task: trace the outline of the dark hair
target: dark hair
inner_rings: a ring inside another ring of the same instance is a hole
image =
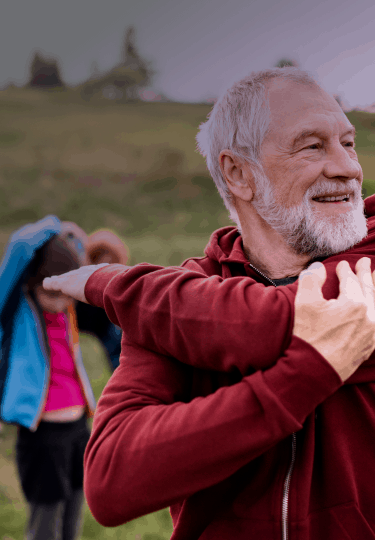
[[[78,255],[71,250],[65,240],[56,235],[37,251],[28,269],[26,280],[29,289],[34,289],[36,286],[41,284],[44,278],[62,274],[80,267]]]

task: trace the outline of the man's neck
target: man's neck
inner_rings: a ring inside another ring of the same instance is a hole
[[[298,255],[290,248],[281,235],[269,226],[262,220],[257,218],[251,219],[241,220],[243,243],[245,253],[250,263],[265,275],[271,279],[280,279],[288,277],[296,276],[310,264],[311,257],[307,255]]]
[[[299,275],[308,265],[310,261],[309,260],[305,261],[298,260],[294,261],[286,257],[281,253],[272,252],[271,247],[269,251],[263,248],[264,252],[258,255],[255,249],[249,250],[244,241],[244,250],[247,258],[252,265],[270,279],[280,279]]]

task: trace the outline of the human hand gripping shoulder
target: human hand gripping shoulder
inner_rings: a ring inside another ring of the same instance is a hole
[[[336,272],[339,279],[340,294],[337,299],[325,300],[322,293],[322,287],[326,278],[326,271],[324,265],[320,263],[314,263],[300,274],[295,302],[295,316],[293,334],[309,343],[326,359],[339,375],[343,382],[347,380],[365,360],[369,358],[375,347],[375,306],[374,297],[375,271],[371,276],[371,260],[365,256],[357,262],[355,275],[346,261],[340,261],[336,268]]]

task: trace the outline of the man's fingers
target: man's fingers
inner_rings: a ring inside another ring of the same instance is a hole
[[[62,285],[61,279],[59,283],[55,278],[51,278],[47,277],[46,279],[45,277],[42,283],[44,289],[52,291],[61,291],[61,283]]]
[[[77,300],[82,301],[86,301],[84,294],[84,287],[87,280],[83,278],[76,274],[76,270],[71,273],[67,273],[60,276],[55,276],[43,279],[43,288],[50,291],[54,291],[71,297]]]
[[[363,257],[357,261],[355,268],[357,276],[363,281],[364,285],[368,287],[372,287],[373,285],[371,273],[371,261],[369,257]]]
[[[347,261],[340,261],[336,268],[336,272],[339,279],[339,289],[340,293],[338,299],[339,300],[349,299],[350,300],[357,303],[364,299],[364,295],[358,278],[351,269]]]
[[[83,266],[78,269],[66,273],[59,276],[53,276],[49,278],[45,278],[43,281],[43,287],[47,290],[60,292],[82,302],[87,302],[84,293],[85,286],[90,276],[97,270],[105,266],[108,266],[108,263],[103,263],[96,265]]]
[[[64,284],[75,276],[77,271],[75,270],[57,276],[48,277],[43,280],[43,288],[47,290],[58,291],[63,291],[64,287]]]
[[[363,257],[357,261],[355,269],[361,287],[367,304],[368,304],[369,308],[374,309],[374,285],[371,273],[371,260],[367,257]]]
[[[319,262],[316,262],[311,265],[299,275],[297,295],[296,298],[296,303],[315,303],[321,301],[325,301],[321,290],[326,279],[326,270],[323,264]]]
[[[65,274],[64,277],[65,278],[57,279],[58,275],[50,278],[45,278],[42,283],[44,289],[48,291],[59,292],[64,295],[74,297],[74,294],[72,294],[72,284],[74,287],[74,283],[72,283],[72,278],[74,281],[74,277],[71,277],[69,282],[65,277]]]

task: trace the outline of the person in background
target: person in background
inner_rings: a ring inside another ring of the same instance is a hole
[[[29,518],[26,531],[26,540],[74,540],[79,536],[83,499],[83,454],[90,435],[86,419],[94,414],[95,400],[82,360],[78,336],[80,328],[97,336],[106,349],[112,371],[117,367],[122,335],[101,311],[102,324],[98,336],[95,319],[96,307],[80,310],[75,301],[67,295],[45,291],[41,284],[45,277],[75,269],[90,262],[92,240],[74,223],[61,221],[54,216],[48,216],[39,222],[23,227],[13,234],[6,249],[0,269],[0,332],[1,346],[0,383],[0,417],[3,422],[19,425],[16,446],[16,461],[22,489],[29,506]],[[127,261],[119,256],[116,260]],[[97,249],[97,258],[102,254]],[[77,319],[76,306],[80,314]],[[113,233],[105,232],[110,238]]]
[[[103,309],[81,302],[77,302],[76,309],[79,331],[93,335],[99,339],[105,350],[110,370],[113,371],[119,364],[119,357],[121,349],[121,343],[122,331],[119,326],[111,323]],[[127,247],[113,231],[100,230],[93,233],[85,239],[85,250],[89,259],[88,263],[97,265],[106,263],[109,264],[120,264],[125,265],[129,257],[129,251]]]

